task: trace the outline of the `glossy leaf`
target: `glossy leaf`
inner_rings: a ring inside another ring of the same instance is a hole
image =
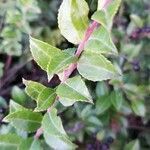
[[[39,83],[32,81],[23,80],[23,81],[26,86],[25,90],[27,94],[35,100],[36,100],[37,104],[37,108],[35,108],[35,111],[42,111],[48,109],[54,102],[56,97],[55,90],[51,88],[49,88]]]
[[[37,130],[40,126],[41,125],[42,115],[40,113],[29,111],[31,110],[21,110],[10,114],[3,119],[3,121],[8,122],[10,122],[15,128],[29,132],[33,132]]]
[[[140,148],[139,141],[137,140],[136,140],[129,142],[125,147],[125,149],[123,150],[140,150]]]
[[[106,31],[108,30],[103,27],[101,26],[97,28],[90,37],[85,47],[85,50],[88,51],[100,54],[110,54],[117,55],[117,50],[114,44],[111,39],[111,37],[109,31]]]
[[[119,8],[121,1],[122,0],[114,0],[109,3],[104,10],[104,8],[102,8],[104,4],[103,3],[104,1],[103,0],[99,0],[98,3],[98,11],[96,11],[92,17],[92,19],[98,22],[102,25],[108,29],[111,29],[111,27],[113,23],[113,19]]]
[[[75,149],[76,147],[76,145],[75,145],[71,142],[64,129],[60,118],[61,117],[57,116],[57,110],[54,108],[52,108],[50,112],[47,112],[44,116],[42,123],[42,128],[44,132],[44,137],[46,141],[47,144],[54,149],[66,150],[69,149]]]
[[[13,134],[2,134],[4,135],[0,135],[0,149],[3,150],[18,150],[19,144],[21,143],[22,139],[22,138],[17,135]]]
[[[77,76],[69,79],[64,83],[59,85],[56,91],[56,92],[59,97],[61,103],[65,106],[69,106],[73,104],[78,101],[80,101],[92,103],[92,99],[86,86],[84,82],[81,78],[80,76]]]
[[[115,68],[110,61],[103,56],[104,55],[88,52],[84,52],[80,59],[78,63],[78,65],[77,67],[80,74],[85,78],[92,81],[100,81],[110,79],[112,79],[118,76],[119,74]]]
[[[108,109],[109,109],[110,105],[111,107],[111,102],[110,95],[106,94],[107,95],[104,95],[98,98],[96,102],[96,111],[98,114],[102,114],[103,113]]]
[[[44,90],[39,94],[37,104],[37,108],[35,108],[35,111],[41,111],[45,110],[51,106],[52,106],[52,105],[54,102],[56,98],[56,94],[54,90],[50,88],[44,88],[46,89],[42,89]]]
[[[131,106],[135,114],[139,116],[144,117],[146,112],[145,105],[144,107],[144,102],[139,100],[134,100],[131,102]]]
[[[79,44],[83,38],[86,28],[87,30],[88,24],[88,15],[89,9],[87,4],[85,0],[63,0],[63,1],[60,7],[58,15],[58,20],[59,28],[61,32],[62,35],[70,42],[74,44]]]
[[[40,144],[39,140],[34,139],[30,138],[27,138],[29,139],[22,140],[21,144],[19,146],[18,150],[43,150],[43,149]]]
[[[65,53],[65,51],[61,51],[61,50],[50,45],[46,43],[36,39],[32,38],[30,38],[30,48],[33,58],[42,69],[46,71],[48,75],[48,76],[49,81],[53,76],[55,74],[57,74],[67,67],[70,64],[76,61],[76,58],[69,54],[70,53]]]

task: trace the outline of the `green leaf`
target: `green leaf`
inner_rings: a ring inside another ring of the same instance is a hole
[[[69,149],[75,149],[76,147],[76,145],[71,142],[64,129],[61,121],[60,117],[57,116],[57,110],[54,108],[52,108],[50,112],[47,112],[44,116],[42,123],[42,128],[44,133],[44,137],[46,141],[47,144],[54,149],[66,150]]]
[[[40,143],[39,140],[34,139],[30,138],[23,140],[19,146],[18,150],[43,150],[43,148],[42,148]]]
[[[110,54],[117,55],[118,53],[116,48],[112,40],[111,41],[111,37],[109,31],[106,31],[108,30],[101,26],[99,27],[97,27],[99,28],[95,30],[90,37],[85,47],[85,50],[88,51],[100,54]]]
[[[84,52],[81,57],[78,63],[77,67],[80,74],[85,78],[92,81],[100,81],[105,80],[112,79],[118,76],[119,76],[119,74],[115,68],[108,59],[106,59],[103,55],[89,52]]]
[[[111,98],[109,94],[105,94],[107,95],[104,95],[98,98],[96,102],[96,110],[97,114],[101,114],[105,112],[107,110],[108,110],[111,105]]]
[[[26,95],[23,90],[18,87],[19,86],[14,86],[12,89],[12,94],[11,92],[12,96],[13,100],[14,100],[18,103],[20,104],[24,104],[26,100]]]
[[[76,49],[77,48],[68,48],[64,50],[65,52],[73,56],[75,55]]]
[[[123,98],[121,93],[119,92],[121,91],[115,91],[111,93],[111,102],[112,104],[116,109],[117,110],[119,111],[122,105],[122,102]]]
[[[26,86],[25,91],[32,99],[37,101],[37,99],[42,90],[46,88],[45,86],[37,82],[32,81],[23,79],[23,82],[25,85]]]
[[[113,19],[116,14],[118,10],[122,0],[113,0],[108,6],[106,12],[107,10],[107,16],[108,16],[110,20],[114,20]]]
[[[47,72],[49,80],[53,77],[54,74],[57,74],[65,69],[70,64],[76,61],[77,59],[78,58],[74,57],[68,53],[65,53],[65,51],[61,51],[61,50],[50,45],[46,43],[36,39],[32,38],[30,38],[30,48],[33,58],[41,68]]]
[[[13,100],[10,100],[9,105],[10,113],[17,112],[15,111],[28,110],[26,108],[17,103]]]
[[[35,100],[36,100],[37,104],[37,108],[35,108],[35,111],[42,111],[47,109],[54,103],[56,96],[55,90],[51,88],[49,88],[39,83],[31,81],[23,80],[23,81],[26,86],[25,90],[28,95]]]
[[[58,95],[60,100],[59,101],[65,106],[69,106],[73,104],[78,101],[80,101],[92,103],[92,99],[86,86],[84,82],[81,78],[80,76],[77,76],[69,79],[64,83],[59,85],[56,91],[57,95]]]
[[[19,145],[22,140],[22,138],[14,134],[2,134],[4,135],[0,135],[0,149],[3,150],[18,150]]]
[[[139,16],[135,14],[131,14],[130,17],[130,19],[140,28],[142,28],[144,24],[144,22]]]
[[[92,19],[96,21],[97,22],[98,22],[107,29],[107,22],[111,20],[107,20],[106,18],[106,15],[104,11],[100,10],[98,11],[97,11],[93,14]]]
[[[41,111],[45,110],[51,106],[52,106],[52,105],[54,102],[56,98],[56,95],[55,90],[54,90],[50,88],[44,88],[46,89],[42,89],[44,90],[39,94],[37,104],[37,108],[35,108],[35,111]]]
[[[143,101],[138,100],[135,100],[131,101],[131,106],[135,114],[139,116],[144,117],[146,112],[145,106]]]
[[[140,150],[140,145],[138,140],[136,140],[129,142],[125,147],[125,149],[123,150]]]
[[[63,0],[63,1],[60,7],[58,15],[58,20],[59,28],[61,32],[62,35],[70,42],[74,44],[79,44],[83,38],[84,36],[85,30],[87,29],[88,25],[88,15],[89,9],[87,4],[85,0]]]
[[[119,8],[121,1],[122,0],[115,0],[111,1],[105,9],[101,8],[103,7],[103,2],[104,1],[100,0],[98,2],[98,11],[96,11],[92,17],[92,19],[98,22],[103,26],[110,30],[113,23],[113,19]]]
[[[10,114],[3,119],[3,121],[8,122],[10,122],[15,128],[29,132],[33,132],[37,130],[40,126],[41,125],[42,115],[40,113],[29,111],[31,110],[21,110]]]

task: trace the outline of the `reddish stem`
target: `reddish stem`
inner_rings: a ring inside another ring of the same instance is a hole
[[[79,57],[83,50],[86,43],[90,37],[94,30],[98,25],[99,24],[95,21],[92,21],[94,22],[90,25],[85,34],[85,36],[83,40],[79,45],[77,50],[75,54],[78,58]]]
[[[79,57],[84,49],[86,43],[89,39],[95,28],[97,28],[98,24],[96,21],[93,21],[93,22],[86,31],[85,33],[85,37],[84,38],[79,45],[75,54],[75,56]],[[74,63],[72,64],[67,68],[69,69],[67,69],[63,72],[63,76],[62,83],[64,83],[69,77],[75,69],[76,69],[77,65],[78,64]]]
[[[34,137],[35,139],[39,139],[39,138],[42,134],[43,133],[43,129],[40,127],[36,132],[35,136]]]
[[[79,45],[75,54],[75,56],[79,57],[84,49],[86,43],[89,39],[94,30],[98,27],[99,23],[98,23],[95,21],[92,22],[92,23],[88,28],[85,33],[84,39],[83,39]],[[72,64],[67,68],[69,69],[67,69],[63,72],[63,76],[62,83],[64,83],[69,77],[75,69],[76,69],[77,65],[76,63]],[[100,9],[104,9],[108,7],[107,6],[111,3],[112,0],[105,0],[103,1],[102,2],[102,8]]]
[[[85,33],[84,39],[83,39],[79,45],[75,54],[75,56],[79,57],[83,51],[86,43],[89,39],[94,30],[98,27],[99,23],[98,23],[95,21],[92,22],[92,23],[88,28]],[[64,83],[69,77],[76,68],[77,67],[77,63],[75,63],[71,64],[68,68],[69,69],[64,70],[63,74],[63,78],[61,82],[62,83]],[[38,139],[41,135],[43,133],[43,129],[41,128],[39,128],[36,133],[35,136],[36,139]],[[108,5],[112,0],[104,0],[103,6],[102,9],[106,8]],[[50,109],[51,107],[47,109],[47,112],[50,112]],[[57,96],[56,100],[58,98]]]

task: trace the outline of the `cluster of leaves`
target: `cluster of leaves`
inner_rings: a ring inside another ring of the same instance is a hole
[[[35,20],[33,19],[37,18],[37,14],[40,13],[40,10],[38,6],[37,7],[37,2],[33,0],[15,0],[17,1],[12,1],[0,2],[0,5],[2,5],[0,9],[1,15],[2,20],[3,18],[3,26],[1,30],[1,35],[2,41],[1,39],[0,53],[6,53],[9,55],[13,55],[20,56],[22,52],[22,47],[21,42],[23,37],[23,32],[31,34],[31,28],[29,24],[29,22]]]
[[[64,39],[61,35],[57,27],[56,29],[52,31],[50,26],[46,22],[41,25],[38,23],[43,21],[42,20],[44,16],[44,14],[47,15],[43,10],[44,9],[45,11],[48,9],[53,7],[53,9],[57,10],[57,6],[55,6],[56,4],[52,1],[49,7],[43,8],[42,5],[47,6],[47,2],[42,2],[34,0],[14,0],[12,1],[6,0],[0,2],[0,55],[6,55],[12,57],[18,57],[18,59],[22,57],[22,55],[26,55],[26,54],[28,50],[28,36],[29,34],[44,40],[47,40],[47,42],[55,46],[60,44]],[[3,73],[4,64],[0,61],[0,77],[2,77]],[[53,10],[49,10],[49,14],[50,12],[51,14],[50,18],[55,18],[54,14],[52,14]],[[24,60],[25,64],[28,60]]]
[[[0,19],[1,17],[0,26],[0,54],[6,54],[10,56],[21,56],[22,52],[25,48],[25,44],[24,46],[25,40],[25,34],[23,33],[31,33],[31,28],[29,23],[34,20],[38,17],[38,13],[40,13],[40,10],[36,1],[32,0],[14,0],[12,1],[1,1],[0,4]],[[2,71],[4,66],[2,62],[0,62],[0,77],[2,77],[3,73]]]
[[[118,139],[112,146],[112,149],[123,148],[127,150],[136,150],[140,148],[139,140],[135,140],[127,144],[129,123],[127,117],[134,113],[144,119],[145,124],[149,121],[144,103],[148,92],[148,84],[143,76],[147,68],[146,61],[142,60],[146,58],[147,51],[139,55],[141,49],[146,51],[147,49],[144,43],[146,39],[138,41],[128,42],[134,32],[135,28],[141,28],[147,25],[148,20],[142,20],[139,15],[131,14],[130,22],[125,31],[123,25],[114,24],[113,33],[115,41],[119,50],[119,57],[116,47],[111,38],[111,30],[114,17],[122,0],[113,0],[105,9],[103,1],[99,0],[97,11],[92,15],[91,19],[99,23],[92,34],[86,42],[84,46],[84,50],[80,57],[76,57],[76,48],[72,48],[61,50],[37,39],[30,38],[30,48],[33,58],[41,68],[47,72],[48,80],[51,80],[56,73],[63,82],[55,88],[48,87],[40,83],[23,79],[23,83],[26,85],[25,92],[35,101],[31,101],[23,91],[15,87],[12,93],[13,100],[9,103],[10,113],[4,119],[5,122],[9,122],[9,130],[5,131],[5,125],[1,131],[3,135],[0,136],[1,146],[8,149],[12,148],[17,149],[50,149],[49,147],[56,149],[76,149],[77,146],[71,142],[73,141],[82,143],[89,140],[92,145],[91,134],[99,143],[99,148],[104,149],[108,149],[110,143],[109,138]],[[68,41],[76,45],[82,43],[87,29],[89,25],[89,21],[88,16],[89,8],[85,0],[63,0],[59,10],[58,18],[58,22],[61,33]],[[75,76],[63,81],[63,79],[66,74],[68,67],[72,64],[76,64],[78,72]],[[143,68],[142,75],[137,74],[137,67]],[[64,119],[65,131],[59,115],[60,113]],[[129,6],[131,13],[133,8],[130,5],[130,1],[123,2]],[[120,8],[119,15],[122,17],[122,10],[124,5]],[[143,135],[143,131],[140,135],[145,139],[149,138]],[[145,64],[138,66],[140,60]],[[43,133],[42,137],[38,139],[41,133]],[[35,139],[32,135],[36,132]],[[147,12],[143,13],[147,18]],[[122,21],[126,18],[118,18]],[[89,149],[93,148],[90,144]],[[11,131],[12,135],[7,133]],[[85,136],[89,138],[85,140]],[[120,75],[123,71],[123,76]]]

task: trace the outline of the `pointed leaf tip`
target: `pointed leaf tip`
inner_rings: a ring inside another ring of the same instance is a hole
[[[64,83],[58,86],[57,90],[56,91],[56,92],[59,97],[59,101],[65,106],[70,106],[74,104],[75,102],[79,101],[91,103],[93,104],[93,101],[91,96],[85,83],[80,76],[75,76],[77,77],[70,78]]]
[[[42,41],[35,39],[31,37],[30,38],[30,50],[33,58],[40,67],[47,72],[48,78],[49,81],[54,75],[55,74],[57,74],[61,72],[72,63],[73,63],[77,61],[76,57],[75,57],[68,53],[50,45]]]
[[[22,77],[22,81],[25,86],[28,84],[28,81],[23,78]]]
[[[89,8],[87,2],[84,0],[63,0],[61,5],[59,9],[58,16],[58,25],[62,35],[70,42],[74,44],[79,44],[83,38],[84,36],[84,34],[88,26],[89,21],[88,18]]]

